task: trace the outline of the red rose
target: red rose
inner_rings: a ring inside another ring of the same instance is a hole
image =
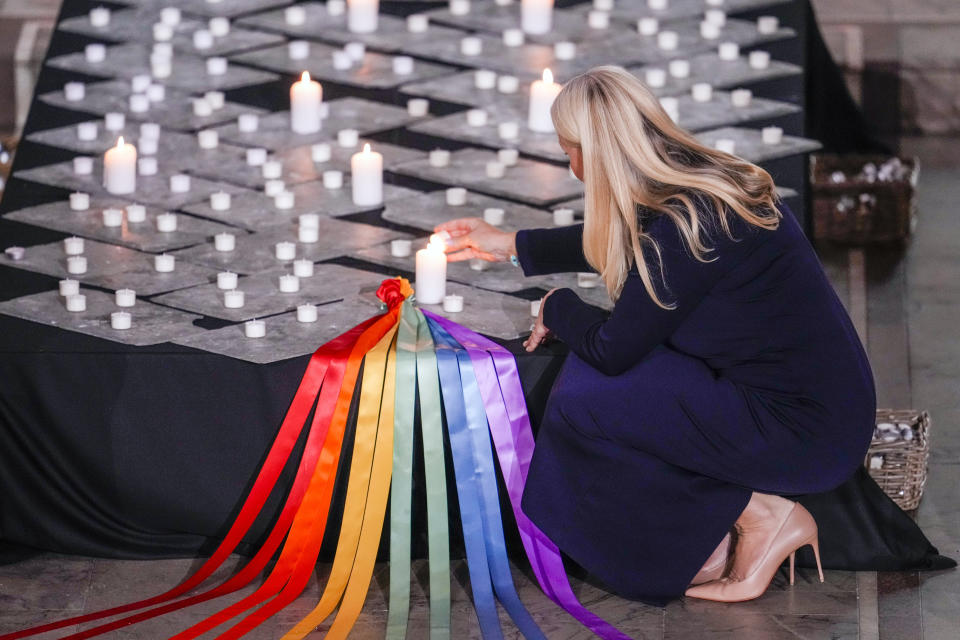
[[[398,277],[384,280],[381,284],[376,295],[381,300],[391,309],[399,305],[408,297],[412,294],[412,289],[406,279]]]

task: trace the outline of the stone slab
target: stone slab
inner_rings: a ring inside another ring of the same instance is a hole
[[[668,75],[666,84],[662,87],[651,88],[654,94],[660,96],[677,95],[689,92],[694,83],[709,82],[716,88],[735,88],[773,79],[803,74],[802,68],[793,64],[772,59],[767,69],[752,69],[744,55],[733,61],[721,60],[715,51],[690,58],[690,75],[686,78],[675,78]],[[663,64],[653,64],[628,69],[643,81],[646,68],[651,66],[664,69]]]
[[[479,107],[494,106],[502,108],[511,108],[519,112],[527,105],[529,93],[530,79],[521,80],[517,92],[508,94],[499,92],[496,88],[488,89],[476,88],[475,79],[476,70],[471,69],[442,77],[419,82],[407,83],[400,87],[401,91],[407,94],[454,103]]]
[[[641,17],[657,17],[662,23],[702,15],[706,6],[702,0],[671,0],[663,10],[655,10],[650,8],[646,2],[625,2],[615,3],[614,7],[610,14],[613,19],[635,23]],[[718,8],[725,10],[729,14],[756,10],[788,2],[791,0],[725,0]]]
[[[459,206],[447,205],[445,189],[392,201],[386,204],[382,217],[388,221],[430,232],[438,225],[453,219],[467,217],[483,217],[484,208],[501,208],[505,210],[505,219],[500,228],[506,231],[553,226],[551,215],[547,212],[468,190],[466,204]]]
[[[813,140],[800,137],[784,135],[781,143],[774,145],[763,144],[760,130],[736,127],[726,127],[697,133],[696,138],[707,146],[713,147],[718,139],[727,138],[735,141],[735,155],[751,162],[758,163],[799,154],[808,153],[821,148],[821,144]]]
[[[464,299],[464,308],[462,312],[450,313],[443,311],[442,305],[426,305],[417,303],[418,306],[459,323],[480,334],[509,341],[518,338],[529,333],[534,319],[530,315],[530,302],[524,299],[496,292],[483,290],[452,282],[447,282],[446,295],[461,295]]]
[[[730,93],[725,91],[714,91],[711,100],[706,102],[697,102],[689,95],[680,96],[678,100],[679,119],[677,124],[690,131],[697,131],[760,120],[770,119],[801,112],[801,107],[788,103],[754,97],[748,107],[735,107],[732,103]]]

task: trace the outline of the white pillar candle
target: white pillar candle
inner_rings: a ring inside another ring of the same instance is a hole
[[[731,92],[731,102],[734,107],[743,108],[749,106],[752,100],[752,92],[748,89],[736,89]]]
[[[390,244],[391,256],[402,258],[411,256],[412,246],[412,241],[408,239],[394,239]]]
[[[429,27],[429,17],[424,14],[412,14],[406,17],[407,30],[412,33],[422,33],[427,31]]]
[[[346,11],[346,0],[327,0],[325,7],[328,15],[336,17],[337,16],[342,16]]]
[[[669,73],[672,77],[681,79],[689,77],[690,73],[690,64],[688,60],[684,59],[671,60],[668,67]]]
[[[428,161],[429,165],[436,168],[440,168],[448,166],[451,158],[451,154],[449,150],[441,149],[432,149],[428,155]]]
[[[609,28],[609,15],[606,11],[593,10],[588,13],[588,25],[591,29],[598,30],[604,30]]]
[[[771,57],[769,51],[760,50],[750,52],[748,59],[749,66],[754,69],[759,70],[767,69],[769,66]]]
[[[738,59],[740,54],[739,45],[735,42],[722,42],[718,48],[718,55],[721,60],[728,61],[734,61]]]
[[[460,53],[465,56],[474,57],[479,55],[482,53],[483,45],[482,40],[476,36],[468,36],[461,39],[460,44]]]
[[[676,50],[678,45],[679,40],[677,32],[666,30],[658,32],[657,37],[657,45],[661,50],[668,51]]]
[[[62,296],[78,295],[79,291],[79,281],[74,279],[67,278],[59,281],[58,285],[59,289],[59,294]]]
[[[356,147],[359,141],[359,132],[355,129],[343,129],[338,132],[337,136],[338,146],[345,148],[352,148]]]
[[[429,109],[429,100],[421,98],[415,98],[407,101],[407,113],[412,117],[423,117],[428,115]]]
[[[69,256],[66,261],[67,265],[67,273],[77,275],[86,273],[88,268],[88,262],[85,256],[75,255],[77,256]]]
[[[86,296],[82,294],[66,295],[65,301],[67,310],[70,312],[82,312],[86,310]]]
[[[413,58],[409,56],[395,56],[392,60],[392,68],[395,75],[408,75],[413,74],[415,62]]]
[[[476,88],[486,90],[495,88],[497,81],[497,72],[487,69],[479,69],[474,72],[474,85]]]
[[[122,226],[123,220],[123,210],[118,208],[107,208],[102,210],[102,222],[105,227],[114,228]]]
[[[218,132],[211,129],[206,129],[198,132],[197,135],[198,146],[202,149],[209,150],[214,149],[218,146],[219,142]]]
[[[275,249],[275,253],[276,259],[284,261],[291,261],[295,259],[296,255],[296,244],[292,242],[285,242],[276,242]]]
[[[519,123],[512,121],[498,123],[498,136],[504,140],[515,140],[519,134]]]
[[[90,23],[93,27],[102,28],[106,27],[110,24],[111,13],[109,9],[104,7],[97,7],[89,11],[89,19]]]
[[[284,11],[284,16],[286,24],[290,26],[302,26],[306,21],[306,13],[303,7],[294,5],[296,6],[287,7]]]
[[[191,179],[189,175],[183,174],[175,174],[170,176],[169,181],[169,187],[171,192],[176,193],[185,193],[190,191],[191,185]]]
[[[535,300],[530,302],[530,310],[529,312],[531,317],[539,317],[542,300]]]
[[[475,109],[469,109],[466,113],[467,124],[472,127],[481,127],[486,125],[488,120],[486,111],[482,109],[473,108]]]
[[[121,311],[111,312],[111,327],[116,330],[127,330],[131,328],[132,324],[132,317],[129,312]]]
[[[176,231],[178,224],[176,213],[166,212],[157,215],[155,221],[157,230],[160,232],[167,233]]]
[[[309,42],[302,40],[296,40],[288,43],[287,48],[288,58],[292,60],[302,60],[308,58],[310,54],[310,46]]]
[[[206,71],[208,75],[217,76],[225,75],[227,73],[228,65],[227,59],[222,57],[211,57],[206,59]]]
[[[73,159],[73,169],[75,174],[80,175],[90,175],[93,171],[93,158],[88,156],[78,156]]]
[[[559,83],[554,83],[551,69],[544,69],[541,80],[534,81],[531,85],[528,119],[528,127],[534,131],[548,133],[553,132],[554,128],[550,112],[552,104],[562,87]]]
[[[445,196],[447,205],[452,206],[462,206],[466,204],[467,194],[467,189],[460,187],[453,187],[446,189]]]
[[[366,206],[375,206],[383,203],[383,158],[381,153],[371,151],[369,143],[364,145],[363,151],[355,154],[351,157],[351,168],[352,198],[355,205]]]
[[[98,43],[92,43],[85,46],[85,58],[88,63],[97,64],[101,63],[105,60],[106,54],[106,48],[104,44]]]
[[[292,85],[290,91],[291,115],[291,128],[295,133],[310,134],[320,131],[321,125],[320,106],[322,99],[322,88],[320,84],[310,78],[309,72],[304,71],[300,80]]]
[[[330,190],[343,188],[343,173],[338,170],[328,170],[323,172],[322,177],[323,186]]]
[[[215,250],[219,252],[230,252],[235,250],[236,246],[236,238],[234,234],[225,232],[214,235],[214,242]]]
[[[152,25],[152,33],[154,41],[168,41],[172,39],[173,35],[173,29],[168,25],[164,24],[161,22],[157,22]]]
[[[137,162],[139,176],[147,176],[156,175],[158,171],[157,160],[155,157],[143,157],[138,159],[138,164]]]
[[[200,98],[196,99],[193,99],[192,103],[193,109],[193,114],[198,117],[209,117],[213,111],[212,106],[204,98]]]
[[[505,210],[502,208],[485,208],[483,214],[484,221],[493,226],[499,226],[503,224],[505,217]]]
[[[81,141],[93,141],[97,139],[98,135],[98,128],[96,123],[92,122],[82,122],[77,125],[77,138]]]
[[[247,164],[252,167],[261,166],[267,161],[267,150],[264,148],[250,148],[246,150],[245,155]]]
[[[286,190],[284,190],[274,196],[274,206],[280,210],[288,210],[293,208],[295,204],[295,197],[294,193]]]
[[[70,194],[69,199],[69,205],[71,210],[76,211],[86,211],[89,207],[90,199],[89,194],[82,192],[75,192]]]
[[[574,224],[574,210],[570,208],[558,208],[553,211],[553,224],[556,226],[568,226]]]
[[[519,153],[518,149],[508,148],[497,150],[497,160],[506,167],[514,166],[518,163]]]
[[[146,217],[146,209],[144,205],[134,203],[126,206],[126,214],[128,223],[140,223],[145,221]]]
[[[378,22],[379,0],[347,0],[347,21],[349,31],[353,33],[372,33],[377,30]]]
[[[666,72],[661,68],[647,68],[644,73],[644,78],[647,85],[652,88],[662,88],[666,83]]]
[[[173,272],[175,269],[175,256],[167,254],[162,254],[154,256],[154,268],[156,272],[165,273]]]
[[[79,237],[67,237],[63,241],[65,255],[81,255],[84,251],[84,239]]]
[[[212,35],[219,38],[228,35],[230,31],[230,20],[227,18],[218,16],[210,19],[208,23],[208,28]]]
[[[765,127],[761,130],[762,142],[768,145],[773,145],[780,144],[783,139],[783,129],[775,126],[768,126],[770,127]]]
[[[107,131],[115,132],[123,130],[126,123],[125,114],[118,112],[107,112],[104,117],[104,124]]]
[[[226,271],[217,273],[217,287],[221,290],[234,290],[237,286],[238,277],[236,273]]]
[[[736,154],[735,153],[736,145],[734,139],[724,138],[720,138],[715,141],[714,146],[716,150],[732,155]]]
[[[67,101],[74,102],[78,102],[84,100],[85,96],[85,85],[81,82],[67,82],[64,86],[64,96]]]
[[[485,173],[488,178],[495,179],[502,178],[505,174],[505,166],[498,161],[494,160],[492,161],[488,161],[485,166]]]
[[[525,36],[522,29],[511,28],[503,31],[502,34],[502,40],[505,47],[519,47],[525,44]]]
[[[136,292],[132,289],[125,288],[123,289],[119,289],[115,291],[115,304],[119,307],[131,307],[135,306],[136,300]]]
[[[234,289],[224,291],[223,298],[225,308],[235,309],[243,307],[245,302],[245,295],[243,291]]]
[[[192,34],[192,40],[194,48],[198,50],[206,50],[212,48],[214,41],[213,34],[205,29],[199,29]]]
[[[123,137],[120,137],[116,146],[108,150],[104,156],[103,185],[110,194],[126,194],[133,193],[136,188],[137,149],[131,144],[125,143]]]
[[[444,296],[443,301],[443,311],[450,313],[457,313],[463,311],[464,304],[464,300],[463,296],[452,294]]]
[[[524,32],[531,34],[544,34],[549,32],[552,27],[552,13],[554,4],[553,0],[521,0],[521,26]]]
[[[306,278],[314,276],[314,263],[308,259],[298,259],[293,262],[293,274],[299,278]]]
[[[720,26],[707,21],[700,22],[700,33],[701,37],[707,40],[714,40],[720,37],[721,30]]]
[[[294,293],[300,291],[300,284],[299,279],[296,275],[290,274],[284,274],[278,277],[278,287],[280,292],[285,293]]]
[[[316,305],[312,304],[302,304],[297,306],[296,315],[298,322],[305,323],[312,323],[317,321],[318,317],[318,310]]]
[[[415,293],[417,301],[421,304],[440,304],[446,294],[446,282],[447,260],[445,252],[445,244],[443,238],[437,234],[432,234],[427,247],[416,252],[415,267]]]
[[[265,337],[266,333],[266,326],[263,320],[254,319],[245,322],[244,325],[245,336],[248,338],[256,338],[256,339]]]
[[[231,205],[231,194],[222,191],[218,191],[210,195],[210,208],[216,211],[225,211],[230,209]]]
[[[303,226],[298,227],[298,242],[306,244],[312,244],[318,242],[319,238],[319,227]]]
[[[761,16],[757,18],[757,29],[760,34],[768,35],[776,33],[779,29],[779,19],[775,16]]]
[[[595,288],[599,285],[600,279],[598,274],[590,272],[581,272],[577,274],[577,286],[580,288]]]
[[[257,132],[259,125],[259,117],[255,114],[242,114],[238,116],[237,122],[238,130],[244,133],[248,133]]]
[[[566,41],[559,41],[554,44],[554,55],[556,59],[564,61],[573,60],[576,56],[576,45],[574,42]]]
[[[129,108],[132,113],[143,113],[149,110],[150,104],[149,98],[144,94],[132,94],[129,98]]]
[[[497,91],[504,94],[515,94],[519,89],[519,80],[516,76],[506,75],[500,75],[497,79]]]
[[[708,83],[695,83],[691,88],[691,94],[694,100],[698,102],[709,102],[712,97],[712,86]]]
[[[637,29],[639,34],[645,36],[653,36],[659,31],[659,20],[654,17],[642,17],[637,22]]]

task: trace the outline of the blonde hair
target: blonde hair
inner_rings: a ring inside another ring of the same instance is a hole
[[[637,205],[671,217],[696,260],[707,262],[706,254],[714,250],[706,245],[704,229],[719,226],[732,238],[726,211],[732,211],[748,223],[771,230],[777,228],[781,215],[776,206],[776,194],[772,176],[756,165],[703,145],[673,122],[656,97],[642,83],[622,67],[600,65],[567,81],[552,105],[551,114],[558,136],[582,150],[585,197],[584,253],[588,263],[599,272],[612,299],[617,300],[633,263],[654,303],[667,310],[676,306],[662,302],[653,285],[650,267],[643,258],[642,246],[649,245],[658,261],[662,279],[665,283],[659,246],[639,223]],[[697,208],[694,200],[712,204],[715,214]]]

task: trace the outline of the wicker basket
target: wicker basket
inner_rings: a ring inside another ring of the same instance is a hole
[[[813,198],[813,232],[815,238],[849,244],[874,244],[900,242],[910,235],[916,217],[915,192],[920,164],[916,158],[901,158],[901,162],[906,169],[906,179],[868,182],[856,177],[867,163],[879,165],[891,158],[885,156],[816,154],[811,157],[811,187]],[[838,184],[831,180],[831,174],[838,171],[842,172],[848,179]]]
[[[914,433],[911,440],[898,439],[889,443],[875,437],[871,443],[864,463],[871,476],[890,498],[904,510],[909,511],[917,508],[921,500],[926,480],[929,454],[929,444],[928,433],[930,422],[929,414],[925,411],[907,410],[878,409],[876,415],[877,424],[884,423],[907,424]],[[882,465],[876,464],[882,461]]]

